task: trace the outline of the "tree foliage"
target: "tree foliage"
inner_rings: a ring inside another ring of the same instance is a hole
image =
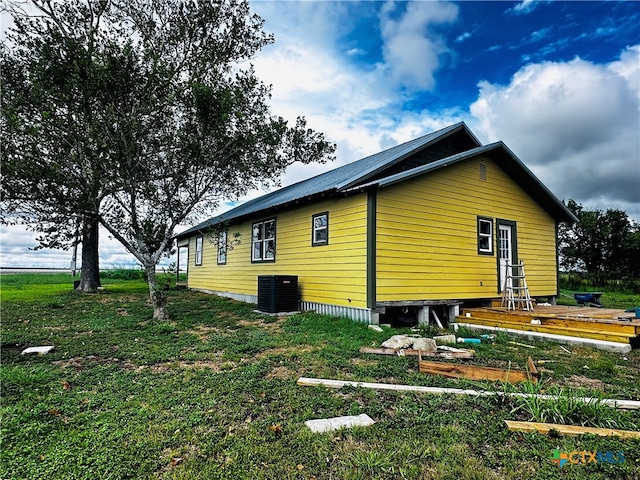
[[[197,221],[225,199],[236,198],[264,184],[276,185],[279,175],[293,162],[327,161],[335,149],[321,134],[309,129],[301,116],[293,126],[269,111],[270,88],[258,79],[249,61],[261,49],[274,41],[262,29],[263,19],[251,13],[245,0],[204,1],[172,0],[78,0],[56,3],[37,0],[38,14],[14,14],[13,48],[3,51],[3,60],[10,65],[6,80],[19,95],[2,97],[11,105],[2,121],[13,142],[2,162],[14,169],[12,193],[23,189],[28,218],[40,218],[40,231],[66,232],[60,217],[89,216],[96,219],[137,258],[147,271],[156,318],[166,317],[165,298],[155,283],[155,266],[170,249],[176,225]],[[30,161],[45,185],[18,172]],[[24,141],[30,146],[26,153],[19,152]],[[46,197],[53,191],[59,192],[47,202]],[[23,35],[30,40],[18,44]],[[34,192],[37,200],[28,200]]]
[[[577,223],[570,225],[564,224],[560,226],[559,235],[560,265],[564,271],[585,273],[597,282],[601,282],[613,279],[635,279],[640,277],[640,225],[629,218],[626,212],[619,210],[609,209],[605,211],[597,210],[587,210],[573,200],[569,200],[566,205],[578,219]]]

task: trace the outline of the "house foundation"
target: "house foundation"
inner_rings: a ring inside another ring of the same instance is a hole
[[[383,321],[397,326],[406,326],[415,325],[422,326],[433,325],[439,328],[447,328],[450,320],[453,321],[458,314],[459,316],[461,302],[456,300],[421,300],[419,301],[377,302],[377,310],[380,317],[379,321]]]

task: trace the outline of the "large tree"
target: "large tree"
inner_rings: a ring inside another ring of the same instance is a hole
[[[235,198],[265,183],[274,184],[285,168],[294,162],[324,161],[332,157],[334,146],[325,141],[323,135],[307,128],[303,118],[299,118],[294,126],[271,114],[269,106],[270,89],[257,78],[249,61],[259,50],[274,40],[262,30],[263,20],[250,12],[247,2],[242,0],[207,1],[77,0],[64,3],[38,2],[39,16],[29,15],[23,25],[28,28],[35,23],[44,27],[28,30],[40,47],[61,48],[69,43],[87,54],[87,70],[82,70],[74,84],[91,104],[88,120],[70,107],[62,112],[80,135],[74,137],[79,149],[95,163],[89,169],[99,180],[99,193],[84,196],[87,190],[70,188],[62,194],[70,194],[78,208],[75,214],[95,218],[137,258],[146,270],[155,318],[167,318],[166,296],[158,286],[154,270],[162,257],[170,250],[175,227],[193,221],[215,208],[222,199]],[[15,46],[9,55],[19,65],[24,62],[24,47]],[[63,127],[54,138],[63,145],[70,133]],[[25,130],[32,127],[23,119]]]
[[[102,57],[106,47],[90,39],[92,34],[80,25],[57,24],[46,18],[35,6],[20,2],[9,5],[15,24],[1,50],[2,113],[0,117],[3,145],[1,153],[3,178],[1,187],[2,223],[27,225],[29,229],[40,232],[38,248],[69,248],[81,234],[83,247],[80,291],[94,291],[99,285],[98,242],[98,211],[100,203],[108,192],[108,164],[105,160],[107,143],[100,128],[101,117],[109,100],[106,95],[114,78],[104,74]],[[104,4],[73,5],[67,4],[59,6],[71,18],[94,18],[92,23],[97,24],[105,8]],[[42,2],[39,7],[45,11],[49,6]]]
[[[569,225],[561,225],[559,232],[559,239],[561,262],[561,267],[566,271],[576,271],[586,273],[598,283],[609,279],[636,278],[640,275],[639,263],[640,255],[640,226],[629,217],[626,212],[614,209],[603,210],[587,210],[573,200],[569,200],[566,205],[578,219],[577,223]]]

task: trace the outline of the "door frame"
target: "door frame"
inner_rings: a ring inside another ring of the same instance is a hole
[[[509,227],[511,231],[511,255],[512,263],[519,263],[517,239],[517,226],[515,221],[500,219],[496,219],[496,228],[497,272],[497,292],[501,294],[503,290],[503,279],[501,279],[500,250],[500,226]]]

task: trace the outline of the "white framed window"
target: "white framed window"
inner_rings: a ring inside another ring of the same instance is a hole
[[[195,240],[195,266],[201,266],[203,261],[203,236],[198,236]]]
[[[478,254],[493,255],[493,221],[491,218],[481,217],[477,217],[477,242]]]
[[[218,233],[217,246],[217,264],[222,265],[226,264],[227,258],[227,230]]]
[[[312,216],[312,245],[315,246],[327,245],[329,236],[328,235],[328,219],[329,215],[328,212],[323,212]]]
[[[252,262],[264,262],[275,261],[276,229],[276,223],[274,218],[260,222],[253,223],[252,228],[252,254],[251,258]]]

